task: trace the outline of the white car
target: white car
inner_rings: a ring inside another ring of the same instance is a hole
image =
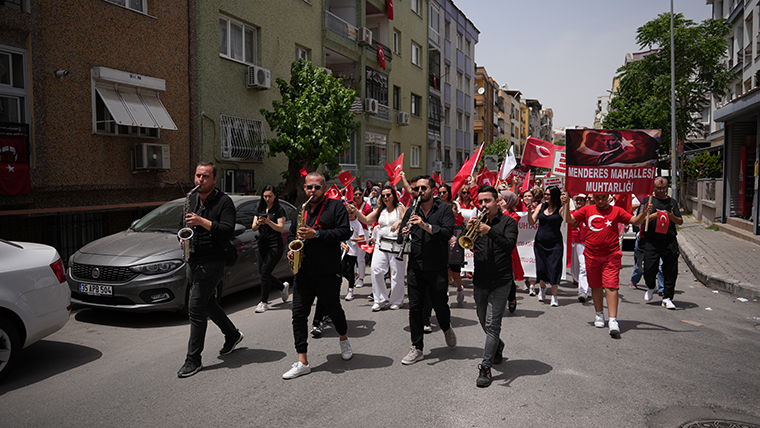
[[[55,248],[45,245],[33,243],[7,241],[0,239],[0,381],[6,376],[20,356],[20,350],[62,328],[68,321],[71,309],[70,300],[70,292],[66,279],[65,270],[61,259]]]

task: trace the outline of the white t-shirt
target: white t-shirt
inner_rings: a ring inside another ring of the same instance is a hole
[[[355,219],[356,220],[350,220],[350,226],[353,232],[350,240],[347,241],[348,249],[349,247],[347,254],[351,256],[357,256],[358,252],[360,248],[358,242],[354,239],[361,238],[366,239],[365,229],[364,229],[359,221]]]

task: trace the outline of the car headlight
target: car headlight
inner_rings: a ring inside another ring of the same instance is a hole
[[[181,266],[183,262],[179,260],[169,260],[160,262],[141,265],[133,266],[129,268],[132,272],[145,274],[149,275],[166,273],[174,270]]]

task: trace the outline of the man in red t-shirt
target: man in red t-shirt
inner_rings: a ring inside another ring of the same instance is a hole
[[[606,291],[609,316],[609,331],[611,335],[620,334],[620,329],[617,320],[619,281],[622,254],[618,238],[618,224],[627,224],[640,225],[651,210],[651,204],[647,204],[635,218],[623,209],[616,206],[609,206],[609,194],[593,194],[594,204],[585,206],[570,215],[568,221],[571,227],[575,227],[581,223],[586,226],[585,245],[584,253],[586,265],[587,279],[591,290],[596,313],[594,325],[602,329],[605,325],[603,310],[604,287]],[[569,197],[566,193],[562,195],[562,204],[568,204]]]

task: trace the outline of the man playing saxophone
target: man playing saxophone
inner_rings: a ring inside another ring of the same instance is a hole
[[[351,359],[353,353],[347,337],[347,327],[346,318],[340,302],[340,290],[342,282],[341,269],[341,242],[350,238],[352,233],[349,224],[347,211],[340,201],[325,198],[326,186],[324,176],[316,171],[306,175],[304,189],[306,194],[310,199],[304,210],[302,223],[299,224],[300,211],[295,214],[292,220],[288,238],[289,243],[297,239],[303,241],[301,248],[301,264],[295,277],[293,292],[292,325],[298,360],[289,371],[283,374],[283,379],[292,379],[311,372],[307,357],[308,317],[315,297],[323,304],[340,337],[341,357],[345,360]],[[292,259],[293,253],[292,249],[287,256]]]
[[[491,382],[491,365],[502,363],[504,343],[500,338],[501,322],[508,300],[513,281],[512,262],[512,252],[516,244],[518,233],[518,225],[512,217],[503,215],[497,204],[498,196],[497,192],[492,186],[481,185],[478,190],[478,205],[486,212],[482,220],[474,218],[469,220],[467,230],[474,239],[474,258],[473,295],[480,324],[486,335],[486,339],[482,361],[479,367],[479,375],[476,381],[477,387],[488,387]]]

